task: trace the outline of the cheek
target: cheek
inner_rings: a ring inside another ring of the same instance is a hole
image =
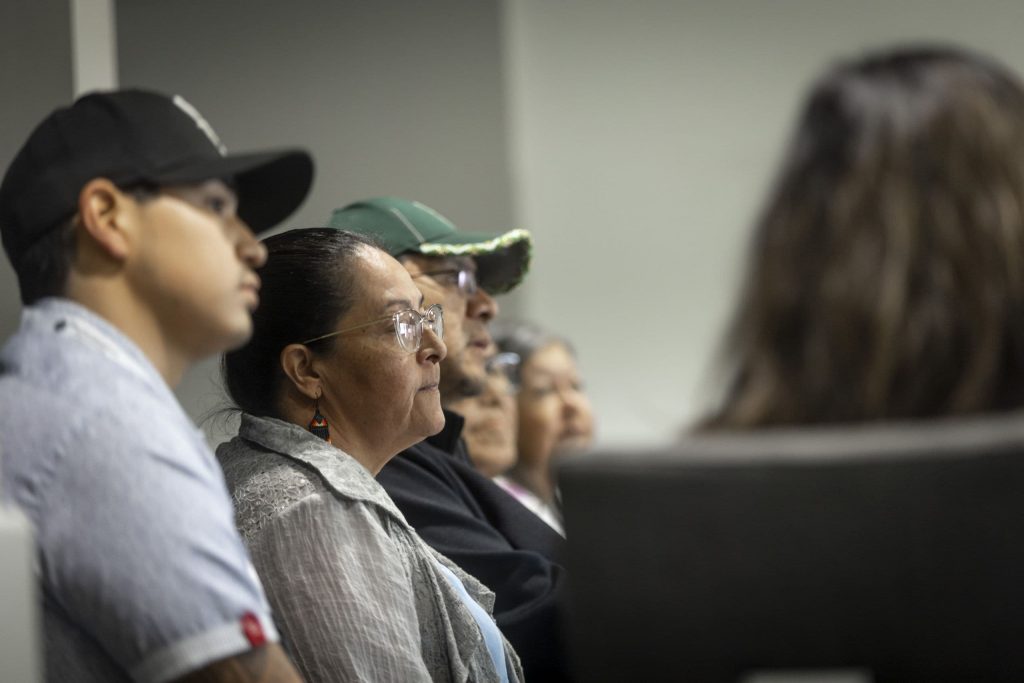
[[[449,350],[449,355],[453,348],[458,351],[462,349],[466,344],[463,326],[463,318],[459,315],[449,315],[445,308],[444,321],[444,341]]]
[[[553,431],[557,429],[557,424],[559,421],[559,412],[555,401],[547,399],[531,401],[525,411],[520,410],[520,420],[524,419],[529,422],[536,431]]]
[[[518,426],[518,422],[515,415],[504,413],[501,418],[503,427],[502,430],[508,439],[512,442],[516,437]]]
[[[583,399],[580,410],[582,419],[588,430],[593,431],[593,424],[594,422],[592,408],[588,399]]]
[[[518,416],[518,434],[524,450],[531,454],[542,451],[546,451],[553,447],[555,435],[558,431],[557,414],[553,414],[547,401],[535,401],[526,405],[521,404]]]
[[[404,392],[404,375],[396,367],[395,360],[378,351],[371,342],[356,339],[356,343],[340,346],[331,362],[323,371],[328,381],[336,388],[353,411],[378,415],[404,403],[398,399]]]
[[[590,401],[586,394],[580,392],[574,394],[570,400],[566,404],[567,411],[574,416],[577,421],[584,421],[589,422],[591,418],[592,412]]]
[[[218,235],[201,240],[175,240],[163,246],[161,257],[168,266],[167,275],[181,283],[190,283],[193,289],[212,299],[223,293],[236,291],[239,283],[238,262],[230,245]]]
[[[509,426],[509,430],[514,434],[518,426],[518,409],[515,401],[513,397],[509,396],[501,401],[501,404],[499,409],[505,423]]]
[[[453,409],[464,417],[468,428],[474,428],[480,421],[480,412],[474,401],[466,401],[464,402],[452,404]]]
[[[375,377],[371,375],[379,393],[383,396],[389,397],[388,403],[392,405],[399,411],[408,411],[419,387],[419,382],[416,375],[399,364],[396,364],[383,373]]]

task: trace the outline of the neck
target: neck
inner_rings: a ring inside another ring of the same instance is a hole
[[[367,439],[361,438],[357,431],[342,420],[333,423],[328,416],[332,444],[349,454],[369,471],[371,475],[375,477],[389,460],[398,452],[373,444]]]
[[[67,298],[85,307],[108,322],[135,343],[172,390],[177,386],[188,367],[196,360],[170,345],[151,310],[136,299],[114,285],[78,280],[68,286]]]
[[[334,415],[321,399],[319,410],[327,420],[331,443],[349,455],[362,465],[375,478],[385,464],[401,449],[391,449],[375,443],[371,440],[364,437],[359,429],[341,416]],[[307,430],[314,413],[313,402],[305,396],[288,396],[282,400],[281,412],[284,419]]]
[[[526,488],[548,505],[554,503],[554,483],[549,468],[544,464],[539,465],[527,464],[520,461],[506,475]]]

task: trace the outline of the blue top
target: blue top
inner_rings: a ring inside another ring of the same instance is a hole
[[[139,349],[117,329],[83,307],[63,299],[47,299],[24,310],[20,327],[0,353],[0,440],[4,445],[0,482],[3,495],[22,507],[35,529],[44,606],[45,657],[49,681],[167,681],[276,638],[266,599],[234,524],[233,511],[222,474],[200,431],[192,424],[157,371]]]
[[[494,621],[490,616],[468,593],[464,585],[451,570],[435,560],[437,565],[446,579],[455,590],[477,623],[485,642],[490,657],[501,682],[508,683],[507,667],[505,658],[502,635]]]
[[[494,618],[504,636],[510,641],[521,659],[526,681],[552,681],[571,680],[560,608],[568,575],[558,560],[566,540],[516,499],[473,466],[460,435],[464,419],[446,409],[444,430],[393,457],[376,476],[407,520],[429,545],[495,592]]]

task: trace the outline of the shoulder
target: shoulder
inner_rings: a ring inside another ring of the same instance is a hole
[[[224,473],[226,483],[235,506],[236,522],[243,537],[248,540],[269,522],[299,504],[325,492],[326,488],[321,479],[311,470],[290,459],[238,436],[217,447],[217,458]]]
[[[76,390],[74,383],[61,390],[15,374],[0,377],[0,438],[4,449],[3,470],[5,491],[15,497],[34,516],[45,513],[45,499],[60,488],[81,494],[78,504],[112,505],[124,499],[123,491],[152,486],[150,503],[157,501],[169,480],[182,475],[223,497],[223,488],[211,453],[193,425],[180,412],[180,408],[137,391],[132,396],[120,378],[111,377],[107,397],[89,397]]]

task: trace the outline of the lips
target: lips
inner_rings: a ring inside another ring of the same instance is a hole
[[[253,301],[253,308],[259,305],[259,292],[261,288],[261,282],[259,277],[253,273],[243,279],[240,288],[241,290],[250,294]]]
[[[261,280],[256,274],[252,274],[244,279],[241,285],[242,289],[250,290],[258,294],[261,288]]]
[[[486,327],[480,326],[476,326],[476,334],[470,333],[469,338],[468,346],[476,348],[485,351],[491,351],[494,344],[489,332]]]
[[[559,434],[557,441],[560,449],[576,450],[585,447],[590,444],[591,434],[591,430],[580,427],[568,427]]]
[[[249,286],[244,286],[240,289],[247,295],[249,300],[248,305],[250,312],[254,311],[259,306],[260,300],[258,292],[258,288]]]

